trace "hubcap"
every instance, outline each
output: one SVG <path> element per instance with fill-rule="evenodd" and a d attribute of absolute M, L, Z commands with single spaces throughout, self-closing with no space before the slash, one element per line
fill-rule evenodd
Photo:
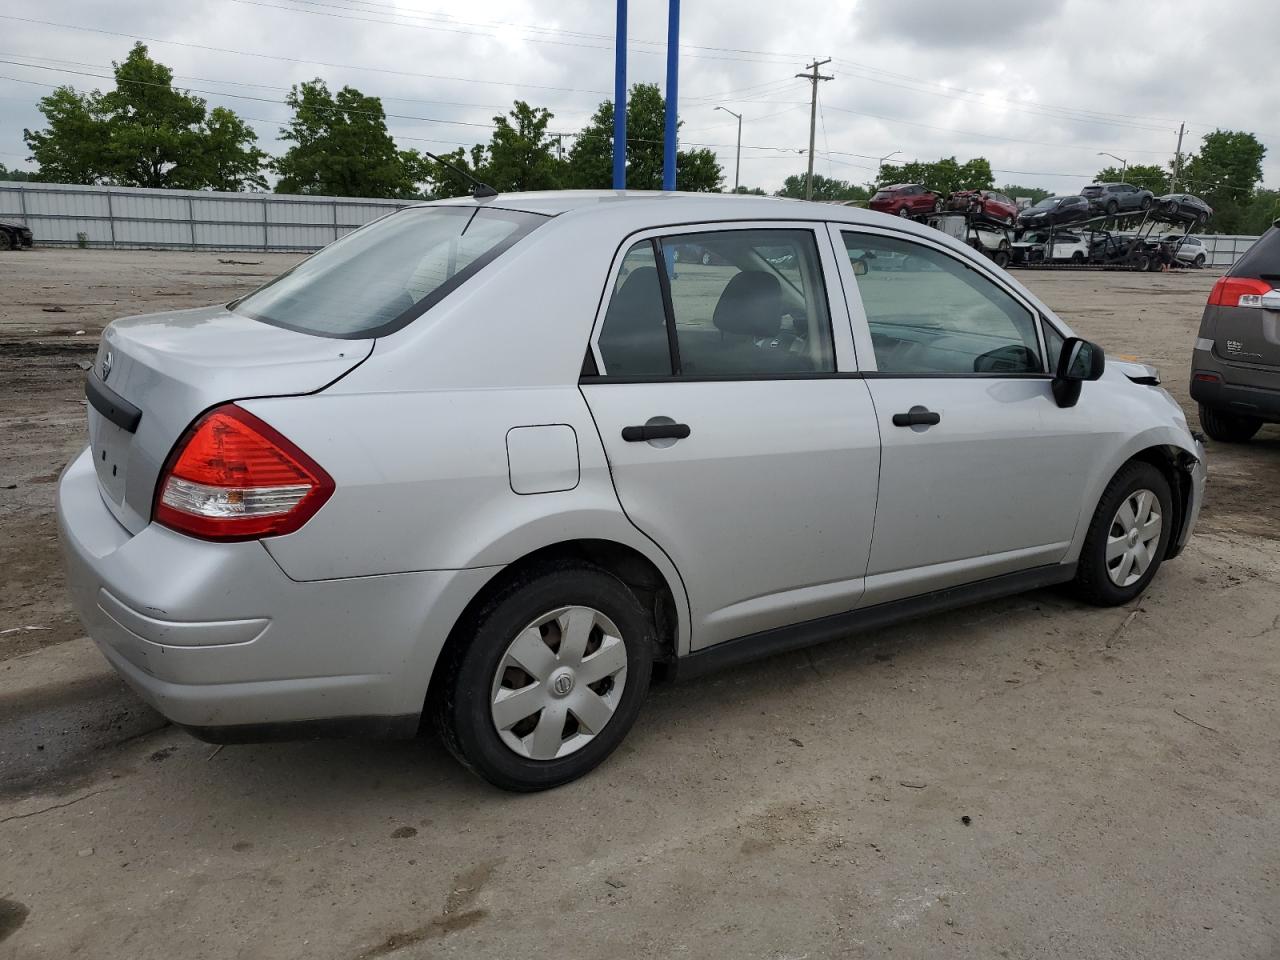
<path fill-rule="evenodd" d="M 625 687 L 627 666 L 626 645 L 616 626 L 599 611 L 583 606 L 560 607 L 541 616 L 517 634 L 500 660 L 491 691 L 491 714 L 496 729 L 505 744 L 519 755 L 536 761 L 562 758 L 583 748 L 604 729 L 616 711 Z"/>
<path fill-rule="evenodd" d="M 1113 583 L 1120 587 L 1127 587 L 1139 581 L 1150 567 L 1160 545 L 1162 529 L 1162 519 L 1159 500 L 1151 490 L 1143 489 L 1130 494 L 1120 506 L 1109 528 L 1105 555 L 1108 574 Z"/>

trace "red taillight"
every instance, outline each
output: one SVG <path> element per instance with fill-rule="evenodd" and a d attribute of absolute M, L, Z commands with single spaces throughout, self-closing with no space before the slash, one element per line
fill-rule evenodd
<path fill-rule="evenodd" d="M 1261 307 L 1260 297 L 1272 291 L 1272 286 L 1265 281 L 1258 279 L 1224 276 L 1217 281 L 1209 297 L 1208 306 L 1245 307 Z"/>
<path fill-rule="evenodd" d="M 214 409 L 196 421 L 176 445 L 160 477 L 152 519 L 185 534 L 208 540 L 244 540 L 290 533 L 300 528 L 319 510 L 335 489 L 332 479 L 320 466 L 272 427 L 241 408 L 230 404 Z"/>

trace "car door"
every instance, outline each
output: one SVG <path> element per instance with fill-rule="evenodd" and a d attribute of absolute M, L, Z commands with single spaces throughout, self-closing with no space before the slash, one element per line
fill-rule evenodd
<path fill-rule="evenodd" d="M 1072 539 L 1090 459 L 1093 419 L 1055 405 L 1039 318 L 1032 306 L 981 262 L 916 235 L 876 228 L 832 227 L 832 239 L 838 250 L 860 364 L 871 393 L 882 436 L 880 490 L 863 604 L 882 602 L 1061 561 Z M 878 268 L 889 261 L 900 265 L 893 271 Z"/>
<path fill-rule="evenodd" d="M 837 276 L 838 265 L 824 231 L 803 223 L 725 224 L 651 232 L 630 237 L 618 254 L 592 340 L 591 361 L 580 386 L 599 428 L 620 503 L 631 521 L 669 555 L 682 577 L 690 602 L 692 650 L 791 623 L 853 609 L 861 598 L 873 527 L 879 464 L 879 431 L 867 384 L 858 377 L 844 298 L 830 299 L 824 278 Z M 712 264 L 669 264 L 664 251 L 691 241 L 716 254 Z"/>

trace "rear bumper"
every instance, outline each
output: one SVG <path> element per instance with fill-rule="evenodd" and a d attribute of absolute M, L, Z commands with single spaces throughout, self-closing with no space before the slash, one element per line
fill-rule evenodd
<path fill-rule="evenodd" d="M 1270 422 L 1280 422 L 1280 373 L 1275 374 L 1277 389 L 1240 385 L 1229 382 L 1230 372 L 1206 351 L 1197 350 L 1194 355 L 1190 394 L 1194 401 L 1212 409 L 1241 416 L 1253 417 Z M 1215 382 L 1196 380 L 1196 374 L 1210 373 L 1222 379 Z"/>
<path fill-rule="evenodd" d="M 260 542 L 210 543 L 189 538 L 152 523 L 134 536 L 120 526 L 102 501 L 88 450 L 67 467 L 59 483 L 57 509 L 61 544 L 73 603 L 90 636 L 127 683 L 167 718 L 210 739 L 259 739 L 283 734 L 285 725 L 311 722 L 302 734 L 349 719 L 351 728 L 382 733 L 413 733 L 438 654 L 461 610 L 494 570 L 437 571 L 307 582 L 289 580 Z"/>

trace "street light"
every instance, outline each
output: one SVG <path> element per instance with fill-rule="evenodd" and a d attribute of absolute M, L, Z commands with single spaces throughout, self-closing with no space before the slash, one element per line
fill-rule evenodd
<path fill-rule="evenodd" d="M 737 118 L 738 127 L 737 140 L 737 151 L 735 163 L 735 176 L 734 193 L 737 193 L 739 186 L 740 156 L 741 146 L 742 115 L 722 106 L 717 106 L 713 109 L 723 111 Z"/>
<path fill-rule="evenodd" d="M 891 153 L 879 159 L 877 170 L 877 180 L 881 176 L 882 170 L 887 160 L 901 153 L 901 150 L 896 150 Z"/>
<path fill-rule="evenodd" d="M 1127 160 L 1110 153 L 1103 151 L 1098 152 L 1098 156 L 1106 156 L 1116 160 L 1122 163 L 1121 181 L 1124 181 L 1127 168 Z"/>

